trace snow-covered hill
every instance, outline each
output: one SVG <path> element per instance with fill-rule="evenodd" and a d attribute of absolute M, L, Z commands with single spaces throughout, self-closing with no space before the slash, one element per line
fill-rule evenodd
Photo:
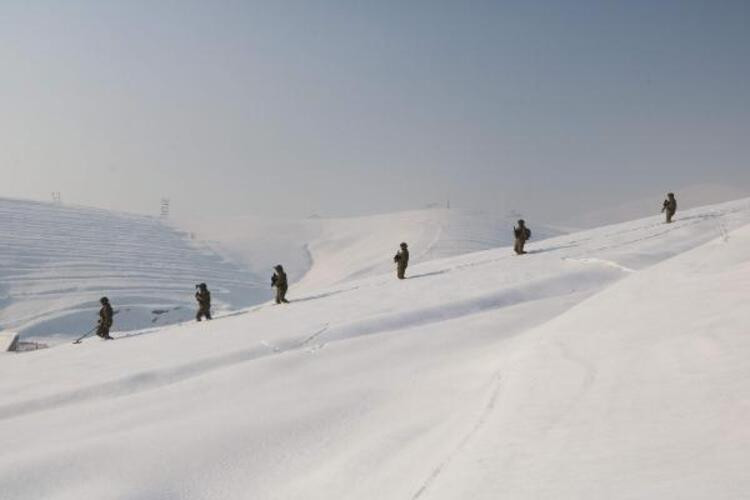
<path fill-rule="evenodd" d="M 195 314 L 194 284 L 206 281 L 213 292 L 216 312 L 235 310 L 267 301 L 272 294 L 268 281 L 272 266 L 283 262 L 293 280 L 304 279 L 299 289 L 330 285 L 348 279 L 385 273 L 392 268 L 391 258 L 402 239 L 411 242 L 416 262 L 496 247 L 509 242 L 513 220 L 460 210 L 426 210 L 365 217 L 329 219 L 275 220 L 257 217 L 221 218 L 185 222 L 179 230 L 154 218 L 81 207 L 68 207 L 45 203 L 0 199 L 0 239 L 0 328 L 18 331 L 24 339 L 55 344 L 81 334 L 95 324 L 99 298 L 107 294 L 118 311 L 116 330 L 127 331 L 189 320 Z M 535 237 L 539 239 L 561 233 L 553 229 L 535 226 Z M 210 238 L 210 246 L 199 238 Z"/>
<path fill-rule="evenodd" d="M 673 225 L 654 217 L 531 243 L 529 255 L 517 257 L 506 247 L 414 264 L 406 281 L 397 281 L 392 273 L 330 278 L 325 268 L 337 252 L 313 245 L 311 276 L 324 276 L 290 290 L 291 305 L 262 305 L 209 322 L 179 324 L 140 333 L 121 334 L 115 342 L 91 341 L 25 354 L 0 356 L 0 490 L 7 499 L 153 498 L 166 499 L 250 498 L 257 499 L 521 499 L 746 498 L 750 493 L 747 468 L 750 463 L 750 378 L 747 291 L 750 287 L 750 200 L 679 212 Z M 393 234 L 364 246 L 392 247 Z M 347 236 L 345 246 L 363 249 Z M 312 289 L 316 281 L 334 283 Z"/>
<path fill-rule="evenodd" d="M 512 244 L 512 228 L 516 221 L 504 216 L 475 211 L 439 209 L 427 209 L 360 217 L 293 219 L 272 219 L 256 217 L 214 218 L 185 221 L 180 223 L 201 238 L 212 242 L 219 251 L 259 274 L 270 273 L 273 266 L 282 262 L 294 281 L 300 280 L 297 289 L 313 289 L 359 278 L 374 276 L 392 271 L 393 265 L 392 259 L 402 241 L 408 242 L 413 262 L 421 262 L 505 246 Z M 562 230 L 530 222 L 535 241 L 562 234 Z"/>
<path fill-rule="evenodd" d="M 194 284 L 205 281 L 211 283 L 218 309 L 234 309 L 267 300 L 268 291 L 258 287 L 256 277 L 208 249 L 189 240 L 186 235 L 163 224 L 157 219 L 94 209 L 6 199 L 0 200 L 0 329 L 15 329 L 25 338 L 53 343 L 82 333 L 95 324 L 101 296 L 107 295 L 118 310 L 117 330 L 129 330 L 184 321 L 194 315 Z"/>

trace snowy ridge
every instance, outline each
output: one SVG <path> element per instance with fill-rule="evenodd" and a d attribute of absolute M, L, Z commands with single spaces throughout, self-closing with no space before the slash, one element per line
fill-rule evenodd
<path fill-rule="evenodd" d="M 168 324 L 186 320 L 194 315 L 193 287 L 196 282 L 208 281 L 212 283 L 218 309 L 249 305 L 265 299 L 268 293 L 256 288 L 257 278 L 214 253 L 189 241 L 185 234 L 170 228 L 157 219 L 88 208 L 59 206 L 51 204 L 0 199 L 0 262 L 0 329 L 13 328 L 24 337 L 55 342 L 83 333 L 95 323 L 99 297 L 108 295 L 119 311 L 117 322 L 119 331 L 140 329 L 153 324 Z"/>
<path fill-rule="evenodd" d="M 745 467 L 750 463 L 750 435 L 746 430 L 750 384 L 747 290 L 750 285 L 750 199 L 681 212 L 671 226 L 654 217 L 530 243 L 528 256 L 517 257 L 506 247 L 424 262 L 415 261 L 403 283 L 389 273 L 339 281 L 323 287 L 291 286 L 288 306 L 259 305 L 206 323 L 184 323 L 138 332 L 112 342 L 92 340 L 22 355 L 5 354 L 0 361 L 0 441 L 0 489 L 6 498 L 68 498 L 459 499 L 744 498 L 750 490 Z M 314 266 L 337 259 L 318 247 Z M 320 270 L 321 283 L 336 275 Z"/>

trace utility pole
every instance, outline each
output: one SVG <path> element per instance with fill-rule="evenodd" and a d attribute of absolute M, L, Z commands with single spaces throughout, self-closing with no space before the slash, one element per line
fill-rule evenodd
<path fill-rule="evenodd" d="M 170 209 L 170 200 L 167 198 L 163 198 L 161 199 L 160 210 L 160 216 L 163 218 L 168 218 Z"/>

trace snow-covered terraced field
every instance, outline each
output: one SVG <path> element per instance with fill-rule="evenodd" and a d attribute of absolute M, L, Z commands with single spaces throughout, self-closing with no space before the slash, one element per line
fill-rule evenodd
<path fill-rule="evenodd" d="M 141 498 L 146 499 L 522 499 L 747 498 L 750 494 L 750 430 L 750 352 L 748 290 L 750 286 L 750 199 L 680 212 L 671 226 L 654 217 L 533 242 L 521 258 L 505 247 L 425 262 L 416 259 L 405 282 L 397 281 L 392 273 L 345 278 L 358 264 L 339 271 L 325 270 L 326 262 L 336 262 L 341 245 L 311 247 L 312 275 L 332 284 L 315 288 L 313 280 L 290 290 L 291 305 L 261 304 L 202 324 L 186 323 L 126 334 L 109 343 L 98 339 L 25 354 L 0 355 L 0 491 L 5 499 Z M 363 247 L 347 235 L 344 239 L 351 248 L 392 247 L 392 233 Z"/>
<path fill-rule="evenodd" d="M 26 339 L 56 342 L 84 332 L 96 323 L 100 296 L 107 295 L 118 311 L 116 329 L 122 331 L 184 321 L 194 315 L 194 284 L 204 281 L 210 283 L 217 309 L 234 309 L 267 300 L 269 294 L 265 286 L 261 289 L 255 276 L 205 247 L 190 241 L 188 235 L 162 223 L 159 219 L 80 207 L 69 207 L 16 200 L 0 199 L 0 329 L 15 329 Z"/>

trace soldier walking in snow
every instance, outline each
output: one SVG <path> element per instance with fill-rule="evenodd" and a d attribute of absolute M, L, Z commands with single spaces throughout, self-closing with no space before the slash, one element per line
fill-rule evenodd
<path fill-rule="evenodd" d="M 272 287 L 276 287 L 276 304 L 288 303 L 285 297 L 286 293 L 288 289 L 288 285 L 287 276 L 281 265 L 274 266 L 275 272 L 271 279 L 271 283 Z"/>
<path fill-rule="evenodd" d="M 518 226 L 514 228 L 514 235 L 515 239 L 514 250 L 517 255 L 521 255 L 527 253 L 524 249 L 525 244 L 527 240 L 531 237 L 531 232 L 525 225 L 525 221 L 522 219 L 518 221 Z"/>
<path fill-rule="evenodd" d="M 666 213 L 666 223 L 672 223 L 672 218 L 676 212 L 677 208 L 677 204 L 674 193 L 667 193 L 667 199 L 664 200 L 662 209 L 662 213 Z"/>
<path fill-rule="evenodd" d="M 199 323 L 204 317 L 208 320 L 212 320 L 211 313 L 211 297 L 209 292 L 205 283 L 202 283 L 195 286 L 199 290 L 194 294 L 199 306 L 196 316 L 196 319 Z"/>
<path fill-rule="evenodd" d="M 103 297 L 99 300 L 102 306 L 99 312 L 99 319 L 96 331 L 96 335 L 104 339 L 112 339 L 109 333 L 111 327 L 113 323 L 113 310 L 107 297 Z"/>
<path fill-rule="evenodd" d="M 407 243 L 403 242 L 400 245 L 400 249 L 394 257 L 394 261 L 397 265 L 397 277 L 401 280 L 405 279 L 405 272 L 408 266 L 409 258 L 409 252 L 407 247 Z"/>

